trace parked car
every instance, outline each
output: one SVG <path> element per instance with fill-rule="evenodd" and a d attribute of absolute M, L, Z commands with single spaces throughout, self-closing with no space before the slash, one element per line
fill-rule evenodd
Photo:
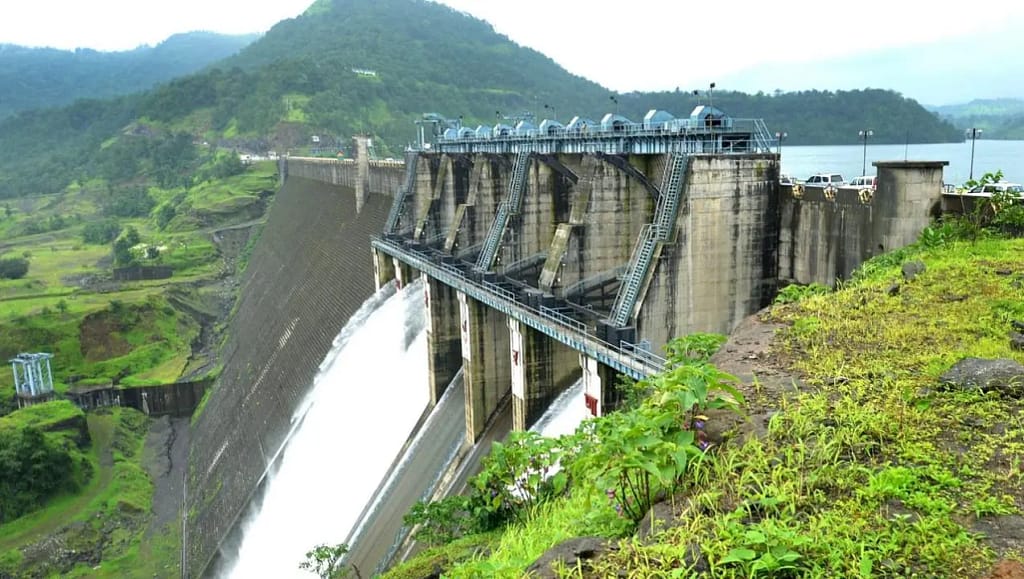
<path fill-rule="evenodd" d="M 842 174 L 816 174 L 808 178 L 804 183 L 805 186 L 816 187 L 826 187 L 830 185 L 838 187 L 845 184 Z"/>
<path fill-rule="evenodd" d="M 859 188 L 857 189 L 869 188 L 873 190 L 877 189 L 877 176 L 862 176 L 854 179 L 850 182 L 849 186 Z"/>
<path fill-rule="evenodd" d="M 993 193 L 1001 193 L 1005 192 L 1014 193 L 1019 196 L 1024 195 L 1024 186 L 1015 183 L 1005 182 L 999 182 L 997 183 L 990 183 L 976 186 L 968 191 L 969 194 L 991 195 Z"/>
<path fill-rule="evenodd" d="M 798 182 L 792 176 L 780 174 L 779 177 L 779 181 L 780 185 L 791 186 Z"/>

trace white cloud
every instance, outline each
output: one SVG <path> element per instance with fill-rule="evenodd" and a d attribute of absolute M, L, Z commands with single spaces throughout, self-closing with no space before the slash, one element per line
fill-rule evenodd
<path fill-rule="evenodd" d="M 539 50 L 570 71 L 618 91 L 671 89 L 703 86 L 727 75 L 769 63 L 794 63 L 792 75 L 800 75 L 800 63 L 961 36 L 984 34 L 994 24 L 1024 23 L 1024 3 L 1001 0 L 975 0 L 968 6 L 940 1 L 925 5 L 904 0 L 859 0 L 855 2 L 824 2 L 820 0 L 747 0 L 699 3 L 670 0 L 631 0 L 627 2 L 551 0 L 437 0 L 492 23 L 496 30 L 518 43 Z M 126 50 L 142 44 L 156 44 L 174 33 L 201 30 L 229 33 L 263 32 L 280 20 L 301 14 L 313 0 L 7 0 L 0 16 L 0 42 L 62 48 L 88 47 L 103 50 Z"/>

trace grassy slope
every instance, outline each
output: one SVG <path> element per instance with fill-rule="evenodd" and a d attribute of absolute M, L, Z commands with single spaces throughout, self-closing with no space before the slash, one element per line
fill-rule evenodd
<path fill-rule="evenodd" d="M 141 576 L 132 569 L 152 567 L 155 563 L 149 559 L 139 560 L 138 545 L 152 496 L 153 487 L 141 463 L 142 446 L 150 421 L 137 410 L 116 408 L 104 413 L 91 413 L 88 417 L 92 445 L 88 453 L 94 474 L 86 486 L 77 493 L 69 493 L 52 500 L 46 507 L 3 526 L 0 530 L 0 573 L 7 571 L 16 576 L 58 574 L 63 577 L 96 576 Z M 80 565 L 74 568 L 54 569 L 21 554 L 19 549 L 48 535 L 55 537 L 59 544 L 84 550 L 101 549 L 105 561 L 95 569 L 92 565 Z M 2 561 L 17 561 L 19 566 L 4 569 Z"/>
<path fill-rule="evenodd" d="M 618 550 L 606 554 L 587 571 L 567 571 L 567 576 L 690 576 L 683 556 L 688 545 L 699 545 L 715 576 L 781 575 L 767 552 L 796 554 L 794 565 L 801 576 L 979 576 L 998 554 L 972 528 L 979 519 L 1019 512 L 1024 505 L 1024 428 L 1020 402 L 979 393 L 954 393 L 939 390 L 937 377 L 963 356 L 1008 357 L 1024 363 L 1024 353 L 1010 350 L 1007 335 L 1010 319 L 1024 319 L 1024 271 L 1020 260 L 1024 239 L 956 242 L 933 248 L 912 248 L 881 257 L 865 267 L 860 279 L 832 293 L 773 308 L 767 318 L 785 323 L 773 347 L 807 386 L 788 398 L 765 401 L 776 409 L 765 436 L 727 443 L 689 474 L 676 504 L 688 506 L 673 527 L 645 543 L 626 535 Z M 539 508 L 525 526 L 512 526 L 497 540 L 482 539 L 485 554 L 467 558 L 446 577 L 516 577 L 548 547 L 569 537 L 591 535 L 617 536 L 622 530 L 601 490 L 581 484 L 570 496 Z M 928 270 L 892 296 L 887 292 L 905 259 L 922 259 Z M 392 571 L 390 577 L 412 577 L 443 559 L 435 552 Z M 747 563 L 721 563 L 734 548 L 751 558 Z M 1022 557 L 1011 549 L 999 556 Z"/>

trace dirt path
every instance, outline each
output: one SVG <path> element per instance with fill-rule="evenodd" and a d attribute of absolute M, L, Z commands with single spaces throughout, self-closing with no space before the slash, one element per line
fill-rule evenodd
<path fill-rule="evenodd" d="M 82 493 L 69 503 L 59 507 L 51 507 L 34 515 L 30 515 L 25 524 L 19 525 L 20 530 L 0 540 L 0 552 L 22 546 L 39 540 L 65 526 L 87 508 L 91 501 L 105 490 L 111 482 L 113 474 L 113 459 L 111 447 L 115 423 L 114 416 L 89 414 L 87 418 L 90 435 L 95 453 L 98 459 L 98 471 Z"/>

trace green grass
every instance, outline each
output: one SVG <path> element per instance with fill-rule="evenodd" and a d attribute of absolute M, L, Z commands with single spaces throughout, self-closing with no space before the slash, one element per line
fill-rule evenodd
<path fill-rule="evenodd" d="M 83 411 L 69 401 L 63 400 L 56 400 L 21 409 L 0 418 L 0 428 L 5 427 L 23 428 L 29 426 L 33 426 L 45 431 L 54 426 L 69 422 L 75 419 L 84 417 Z"/>
<path fill-rule="evenodd" d="M 785 325 L 775 341 L 776 353 L 806 384 L 800 392 L 757 402 L 775 408 L 765 436 L 731 439 L 689 470 L 675 498 L 685 512 L 648 542 L 628 537 L 585 569 L 563 569 L 564 576 L 688 577 L 693 573 L 685 553 L 696 544 L 714 577 L 787 576 L 826 577 L 907 576 L 982 576 L 998 555 L 971 527 L 978 518 L 1020 513 L 1024 503 L 1024 403 L 982 392 L 948 392 L 939 387 L 937 377 L 964 356 L 1005 357 L 1024 363 L 1024 353 L 1009 349 L 1009 320 L 1024 320 L 1024 240 L 985 239 L 973 243 L 953 241 L 931 249 L 917 246 L 869 262 L 855 280 L 834 291 L 775 306 L 767 317 Z M 497 536 L 479 539 L 481 548 L 444 567 L 449 577 L 517 577 L 549 547 L 569 537 L 595 535 L 615 538 L 623 528 L 607 498 L 584 477 L 569 496 L 535 509 L 524 525 L 513 525 Z M 922 259 L 928 269 L 893 296 L 886 290 L 901 278 L 900 264 L 909 259 Z M 747 397 L 764 397 L 756 383 Z"/>
<path fill-rule="evenodd" d="M 100 458 L 109 451 L 112 442 L 116 423 L 115 415 L 92 415 L 87 418 L 92 444 L 87 456 L 92 468 L 93 475 L 86 485 L 76 493 L 66 493 L 50 500 L 44 508 L 7 523 L 0 525 L 0 553 L 4 552 L 29 543 L 76 519 L 94 499 L 106 490 L 112 479 L 112 469 Z"/>
<path fill-rule="evenodd" d="M 168 561 L 174 562 L 178 536 L 170 531 L 157 535 L 154 544 L 141 553 L 140 542 L 152 501 L 153 486 L 141 465 L 142 449 L 149 426 L 149 419 L 136 410 L 116 408 L 108 412 L 89 414 L 89 427 L 93 443 L 88 455 L 94 467 L 94 476 L 79 493 L 64 495 L 53 500 L 43 509 L 0 526 L 0 571 L 9 559 L 16 566 L 20 559 L 17 548 L 29 544 L 74 522 L 82 522 L 85 526 L 75 527 L 65 535 L 65 541 L 90 545 L 100 539 L 100 530 L 106 528 L 110 533 L 104 547 L 105 561 L 97 568 L 81 566 L 61 576 L 80 577 L 102 577 L 141 576 L 134 569 L 140 568 L 153 570 L 145 576 L 164 576 L 163 570 Z"/>

